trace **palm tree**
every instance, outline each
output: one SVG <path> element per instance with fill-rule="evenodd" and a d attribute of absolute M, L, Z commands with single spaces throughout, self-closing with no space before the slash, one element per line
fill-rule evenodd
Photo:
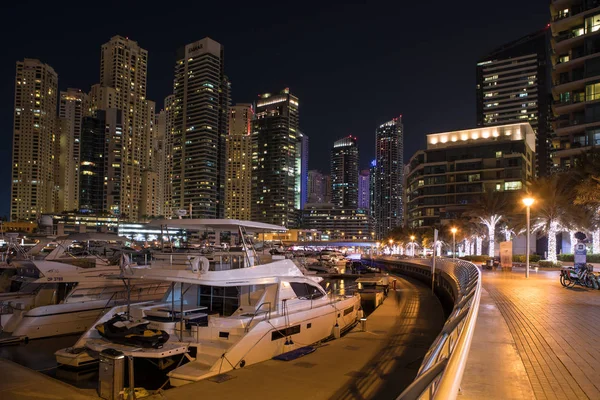
<path fill-rule="evenodd" d="M 506 212 L 506 198 L 502 192 L 493 192 L 487 191 L 481 197 L 479 203 L 473 205 L 473 207 L 465 214 L 487 227 L 488 233 L 487 235 L 489 240 L 488 255 L 493 258 L 495 249 L 495 235 L 496 225 L 503 219 Z"/>
<path fill-rule="evenodd" d="M 573 171 L 576 175 L 576 179 L 580 180 L 575 189 L 576 195 L 575 200 L 575 204 L 589 207 L 590 211 L 595 215 L 591 224 L 593 244 L 593 253 L 597 254 L 600 253 L 600 175 L 600 150 L 595 149 L 586 153 L 582 153 L 577 161 L 576 167 Z"/>
<path fill-rule="evenodd" d="M 566 174 L 562 173 L 539 179 L 531 185 L 531 192 L 534 193 L 538 200 L 532 211 L 533 229 L 547 235 L 548 239 L 548 260 L 555 262 L 557 261 L 557 250 L 556 235 L 560 232 L 582 224 L 585 217 L 585 213 L 583 208 L 575 206 L 573 202 L 575 195 L 572 189 L 574 185 L 572 174 Z"/>

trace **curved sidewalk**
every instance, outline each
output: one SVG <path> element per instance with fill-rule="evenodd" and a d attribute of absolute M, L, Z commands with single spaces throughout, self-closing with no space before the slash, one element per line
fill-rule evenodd
<path fill-rule="evenodd" d="M 598 338 L 600 331 L 600 291 L 578 287 L 569 290 L 559 285 L 559 271 L 548 271 L 532 272 L 529 279 L 525 279 L 525 270 L 517 267 L 513 272 L 483 271 L 483 293 L 474 337 L 462 384 L 462 399 L 600 399 L 600 342 Z"/>

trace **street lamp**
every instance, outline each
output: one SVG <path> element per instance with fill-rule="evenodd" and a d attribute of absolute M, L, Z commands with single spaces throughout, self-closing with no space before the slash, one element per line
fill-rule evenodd
<path fill-rule="evenodd" d="M 456 249 L 455 244 L 455 235 L 457 231 L 457 229 L 458 228 L 454 227 L 450 229 L 453 235 L 453 259 L 455 259 L 456 258 L 455 253 L 456 252 L 455 249 Z"/>
<path fill-rule="evenodd" d="M 415 256 L 414 245 L 415 236 L 413 235 L 410 236 L 412 247 L 412 254 L 413 258 Z"/>
<path fill-rule="evenodd" d="M 392 246 L 394 242 L 394 240 L 393 239 L 389 239 L 390 255 L 393 253 L 393 249 Z"/>
<path fill-rule="evenodd" d="M 530 277 L 529 276 L 529 266 L 530 258 L 529 260 L 530 254 L 529 256 L 530 250 L 530 206 L 534 203 L 535 199 L 531 197 L 527 197 L 522 199 L 523 202 L 526 207 L 526 219 L 527 223 L 526 238 L 526 278 Z"/>

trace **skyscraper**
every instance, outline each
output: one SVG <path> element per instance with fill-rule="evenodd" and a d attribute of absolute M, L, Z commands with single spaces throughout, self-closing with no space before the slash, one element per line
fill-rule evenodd
<path fill-rule="evenodd" d="M 142 201 L 142 172 L 149 167 L 150 160 L 148 158 L 152 124 L 154 120 L 152 106 L 146 99 L 146 92 L 148 53 L 134 41 L 121 36 L 115 36 L 101 47 L 100 82 L 99 87 L 93 88 L 91 108 L 98 107 L 97 101 L 101 101 L 102 106 L 108 106 L 123 110 L 122 166 L 119 207 L 111 210 L 115 214 L 125 216 L 131 219 L 137 219 L 140 215 L 140 208 Z"/>
<path fill-rule="evenodd" d="M 308 195 L 307 193 L 308 189 L 308 170 L 309 148 L 309 139 L 307 135 L 299 131 L 298 132 L 298 142 L 296 150 L 296 168 L 295 172 L 296 176 L 296 182 L 295 186 L 296 194 L 296 203 L 295 207 L 298 209 L 303 209 L 307 201 Z"/>
<path fill-rule="evenodd" d="M 163 195 L 164 205 L 162 214 L 166 217 L 172 216 L 174 212 L 172 196 L 173 172 L 173 144 L 174 122 L 174 110 L 175 100 L 174 95 L 170 95 L 165 98 L 164 105 L 164 144 L 163 153 L 164 165 L 161 169 L 163 186 Z"/>
<path fill-rule="evenodd" d="M 68 128 L 62 131 L 59 138 L 60 146 L 59 164 L 60 166 L 60 175 L 58 180 L 59 192 L 57 211 L 70 211 L 78 208 L 79 204 L 79 184 L 80 152 L 81 134 L 83 118 L 88 114 L 89 106 L 88 95 L 79 89 L 70 88 L 65 92 L 60 92 L 59 115 L 59 119 L 65 119 L 68 124 Z"/>
<path fill-rule="evenodd" d="M 598 35 L 600 24 L 600 14 L 597 1 L 566 0 L 559 2 L 555 1 L 550 4 L 553 58 L 552 59 L 553 67 L 552 72 L 554 105 L 553 110 L 555 118 L 553 122 L 554 134 L 552 141 L 552 167 L 558 170 L 567 169 L 574 165 L 574 160 L 580 153 L 600 144 L 600 67 L 600 41 Z"/>
<path fill-rule="evenodd" d="M 298 180 L 296 175 L 300 173 L 297 168 L 299 137 L 299 105 L 298 98 L 286 89 L 279 94 L 272 95 L 268 93 L 262 95 L 256 104 L 256 116 L 253 124 L 252 141 L 253 150 L 252 177 L 252 220 L 290 227 L 296 227 L 298 218 L 296 196 Z"/>
<path fill-rule="evenodd" d="M 307 197 L 307 203 L 326 203 L 330 201 L 330 199 L 327 199 L 327 193 L 330 192 L 330 180 L 318 170 L 308 170 Z"/>
<path fill-rule="evenodd" d="M 550 91 L 548 79 L 548 29 L 543 29 L 497 48 L 481 59 L 477 64 L 477 86 L 476 90 L 477 112 L 477 127 L 505 125 L 506 124 L 529 122 L 536 134 L 537 162 L 536 168 L 538 176 L 544 176 L 548 174 L 550 167 L 549 109 Z"/>
<path fill-rule="evenodd" d="M 403 126 L 401 116 L 381 125 L 376 131 L 376 152 L 374 192 L 374 202 L 373 206 L 375 223 L 375 230 L 377 239 L 383 239 L 393 229 L 403 225 L 403 176 L 404 172 L 403 153 Z"/>
<path fill-rule="evenodd" d="M 124 111 L 113 108 L 106 110 L 95 110 L 95 116 L 84 117 L 82 124 L 80 162 L 80 202 L 79 207 L 80 211 L 96 213 L 105 212 L 116 214 L 121 208 L 121 193 L 123 150 Z"/>
<path fill-rule="evenodd" d="M 338 207 L 343 208 L 358 208 L 358 169 L 359 155 L 356 137 L 349 136 L 336 141 L 331 151 L 331 170 L 332 192 L 332 203 Z"/>
<path fill-rule="evenodd" d="M 370 173 L 369 168 L 365 170 L 361 170 L 359 174 L 358 181 L 358 208 L 367 210 L 368 212 L 370 209 Z"/>
<path fill-rule="evenodd" d="M 56 182 L 55 171 L 56 152 L 57 148 L 56 125 L 57 90 L 58 76 L 52 67 L 37 60 L 28 58 L 16 63 L 15 92 L 15 103 L 13 133 L 13 150 L 11 204 L 10 221 L 23 220 L 32 220 L 44 213 L 53 212 L 56 198 L 55 189 Z"/>
<path fill-rule="evenodd" d="M 228 132 L 229 110 L 230 99 L 229 94 L 229 83 L 224 73 L 224 50 L 220 44 L 208 37 L 187 45 L 178 52 L 175 70 L 174 92 L 173 166 L 173 176 L 172 199 L 174 209 L 192 209 L 192 218 L 224 218 L 225 167 L 225 143 Z"/>
<path fill-rule="evenodd" d="M 251 178 L 252 166 L 252 140 L 251 136 L 252 128 L 252 121 L 254 117 L 254 111 L 251 104 L 237 104 L 231 107 L 229 122 L 229 133 L 227 137 L 226 148 L 227 165 L 226 170 L 225 209 L 225 218 L 247 220 L 251 220 L 251 207 L 252 201 L 251 194 L 252 182 Z"/>

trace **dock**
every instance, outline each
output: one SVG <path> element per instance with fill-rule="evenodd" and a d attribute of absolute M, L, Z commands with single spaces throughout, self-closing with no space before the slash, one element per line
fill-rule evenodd
<path fill-rule="evenodd" d="M 306 399 L 308 386 L 310 389 L 310 397 L 316 399 L 344 399 L 355 398 L 384 399 L 395 398 L 415 377 L 422 360 L 444 323 L 444 316 L 441 304 L 428 287 L 412 279 L 397 278 L 396 290 L 391 290 L 383 304 L 367 317 L 365 332 L 360 323 L 341 338 L 324 343 L 314 352 L 292 361 L 271 360 L 228 372 L 219 379 L 205 380 L 159 392 L 148 398 L 155 399 L 176 399 L 197 397 L 200 392 L 203 398 L 242 398 L 249 400 L 275 396 L 279 399 Z M 64 399 L 81 400 L 99 398 L 95 390 L 81 390 L 9 361 L 0 359 L 0 367 L 4 373 L 0 375 L 0 398 L 9 400 L 16 399 Z"/>

